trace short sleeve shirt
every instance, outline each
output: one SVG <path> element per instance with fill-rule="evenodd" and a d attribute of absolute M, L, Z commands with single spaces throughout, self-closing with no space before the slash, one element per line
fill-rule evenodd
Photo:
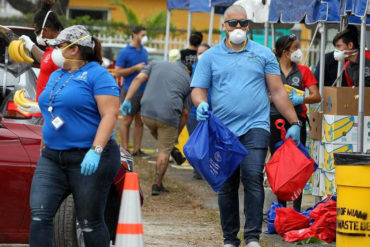
<path fill-rule="evenodd" d="M 297 89 L 304 91 L 310 87 L 314 85 L 317 85 L 317 81 L 315 77 L 309 68 L 306 66 L 293 63 L 293 65 L 292 69 L 286 78 L 283 72 L 281 72 L 281 76 L 283 83 L 291 86 Z M 301 116 L 305 118 L 306 116 L 306 108 L 304 104 L 300 105 L 295 106 L 296 113 Z M 275 115 L 280 114 L 279 112 L 273 104 L 271 104 L 271 115 Z"/>
<path fill-rule="evenodd" d="M 197 60 L 197 50 L 188 49 L 188 48 L 180 51 L 181 59 L 182 62 L 184 63 L 193 65 Z"/>
<path fill-rule="evenodd" d="M 116 66 L 118 66 L 124 68 L 128 68 L 140 63 L 143 63 L 148 64 L 148 53 L 146 49 L 142 46 L 141 46 L 140 50 L 137 50 L 136 47 L 132 46 L 128 44 L 126 47 L 121 50 L 116 60 Z M 128 90 L 133 80 L 139 73 L 139 71 L 135 71 L 135 72 L 125 77 L 124 78 L 124 90 Z M 144 92 L 145 87 L 147 83 L 143 83 L 139 89 L 138 92 Z"/>
<path fill-rule="evenodd" d="M 273 52 L 269 49 L 249 39 L 245 48 L 240 52 L 236 52 L 226 47 L 224 38 L 223 42 L 203 53 L 202 58 L 198 62 L 194 75 L 192 79 L 191 87 L 206 88 L 210 92 L 212 109 L 214 113 L 236 136 L 240 136 L 246 133 L 250 128 L 261 128 L 270 131 L 270 123 L 269 118 L 270 106 L 268 90 L 265 75 L 270 74 L 280 75 L 280 71 L 278 63 Z"/>
<path fill-rule="evenodd" d="M 150 64 L 141 71 L 149 76 L 149 77 L 145 91 L 141 100 L 141 115 L 164 123 L 171 126 L 178 128 L 181 114 L 184 108 L 190 110 L 191 106 L 190 87 L 190 77 L 187 72 L 186 67 L 180 62 L 175 62 L 155 61 Z"/>
<path fill-rule="evenodd" d="M 36 91 L 36 99 L 37 101 L 41 93 L 44 89 L 47 83 L 52 72 L 60 68 L 56 65 L 55 65 L 51 57 L 52 51 L 55 49 L 51 47 L 46 47 L 45 51 L 41 59 L 40 66 L 40 72 L 37 80 Z"/>
<path fill-rule="evenodd" d="M 345 74 L 347 85 L 351 87 L 354 86 L 358 87 L 359 83 L 359 60 L 360 56 L 358 56 L 358 58 L 357 62 L 352 62 L 348 60 L 345 64 Z M 370 51 L 365 51 L 365 87 L 370 87 Z"/>
<path fill-rule="evenodd" d="M 108 95 L 119 96 L 119 88 L 115 80 L 109 72 L 96 62 L 89 62 L 88 64 L 77 70 L 70 73 L 62 68 L 52 73 L 46 86 L 39 99 L 39 104 L 44 120 L 42 132 L 45 145 L 52 149 L 61 150 L 65 150 L 73 148 L 87 148 L 91 147 L 101 120 L 101 118 L 94 95 Z M 53 113 L 54 117 L 58 116 L 65 122 L 57 131 L 53 126 L 51 122 L 53 120 L 52 116 L 48 110 L 50 99 L 52 100 Z M 112 132 L 111 138 L 114 137 Z"/>

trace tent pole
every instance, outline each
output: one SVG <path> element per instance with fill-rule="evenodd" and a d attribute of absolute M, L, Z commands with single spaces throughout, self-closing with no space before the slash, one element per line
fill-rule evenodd
<path fill-rule="evenodd" d="M 359 74 L 359 94 L 358 115 L 358 138 L 357 142 L 358 146 L 358 152 L 363 152 L 364 146 L 363 148 L 364 120 L 364 96 L 365 74 L 365 45 L 366 25 L 366 21 L 367 17 L 365 14 L 365 16 L 361 18 L 361 26 L 360 47 L 360 52 L 359 57 L 360 55 Z"/>
<path fill-rule="evenodd" d="M 344 62 L 342 61 L 338 61 L 337 76 L 337 77 L 341 77 L 337 80 L 337 87 L 341 87 L 342 85 L 342 71 L 344 66 Z M 348 16 L 341 16 L 340 28 L 340 32 L 344 30 L 347 27 L 348 23 Z"/>
<path fill-rule="evenodd" d="M 272 46 L 271 44 L 272 49 L 275 49 L 275 32 L 274 23 L 271 23 L 271 38 Z"/>
<path fill-rule="evenodd" d="M 215 8 L 213 5 L 211 8 L 210 22 L 209 26 L 208 39 L 208 45 L 212 46 L 212 36 L 213 30 L 214 20 Z"/>
<path fill-rule="evenodd" d="M 321 33 L 320 46 L 320 66 L 319 89 L 322 100 L 323 102 L 324 96 L 324 90 L 325 62 L 325 58 L 326 40 L 327 30 L 326 25 L 324 22 L 320 22 L 322 23 L 318 24 L 322 26 L 319 29 L 320 35 Z M 323 109 L 323 104 L 320 104 L 320 111 L 324 110 Z"/>
<path fill-rule="evenodd" d="M 165 42 L 164 57 L 164 61 L 168 61 L 168 57 L 169 43 L 170 26 L 170 22 L 171 14 L 170 10 L 167 10 L 167 16 L 166 25 Z"/>
<path fill-rule="evenodd" d="M 268 42 L 269 32 L 268 34 L 269 30 L 269 26 L 268 22 L 265 22 L 264 25 L 265 30 L 264 37 L 264 44 L 267 48 L 268 46 Z"/>
<path fill-rule="evenodd" d="M 189 11 L 188 14 L 188 21 L 187 32 L 187 36 L 186 47 L 189 47 L 189 41 L 191 33 L 192 16 L 192 12 Z"/>

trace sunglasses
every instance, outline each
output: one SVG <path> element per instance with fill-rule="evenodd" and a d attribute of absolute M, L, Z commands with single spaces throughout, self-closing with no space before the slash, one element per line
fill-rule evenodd
<path fill-rule="evenodd" d="M 234 19 L 229 20 L 225 21 L 226 24 L 227 22 L 230 27 L 236 27 L 238 23 L 239 23 L 241 27 L 245 27 L 248 26 L 249 22 L 247 19 L 238 20 Z"/>

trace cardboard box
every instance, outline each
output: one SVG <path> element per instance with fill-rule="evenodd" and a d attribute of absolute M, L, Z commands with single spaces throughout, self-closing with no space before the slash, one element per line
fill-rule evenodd
<path fill-rule="evenodd" d="M 328 172 L 324 171 L 321 169 L 317 169 L 314 174 L 314 180 L 312 190 L 312 195 L 317 196 L 325 197 L 329 195 L 333 195 L 336 194 L 335 173 L 333 172 Z"/>
<path fill-rule="evenodd" d="M 316 140 L 313 140 L 307 145 L 307 149 L 311 158 L 313 158 L 318 165 L 319 163 L 320 148 L 321 142 Z"/>
<path fill-rule="evenodd" d="M 321 140 L 322 138 L 322 113 L 318 112 L 310 112 L 309 115 L 310 129 L 309 133 L 309 137 L 313 140 Z"/>
<path fill-rule="evenodd" d="M 342 87 L 324 87 L 324 101 L 323 106 L 324 114 L 339 115 L 358 115 L 358 88 Z M 370 116 L 370 88 L 365 88 L 364 97 L 365 98 L 364 103 L 364 113 L 366 116 Z"/>
<path fill-rule="evenodd" d="M 336 193 L 335 172 L 328 172 L 324 171 L 321 173 L 323 173 L 325 189 L 325 196 L 330 195 L 335 195 Z"/>
<path fill-rule="evenodd" d="M 335 172 L 334 153 L 343 152 L 357 152 L 357 145 L 355 144 L 339 144 L 325 143 L 320 146 L 319 164 L 319 168 L 326 172 Z"/>
<path fill-rule="evenodd" d="M 312 189 L 312 195 L 317 196 L 321 196 L 320 189 L 320 183 L 321 171 L 322 170 L 318 169 L 314 172 L 313 176 Z"/>
<path fill-rule="evenodd" d="M 345 116 L 337 115 L 332 115 L 324 114 L 322 124 L 322 141 L 325 143 L 349 144 L 357 144 L 358 128 L 358 117 L 349 115 Z"/>

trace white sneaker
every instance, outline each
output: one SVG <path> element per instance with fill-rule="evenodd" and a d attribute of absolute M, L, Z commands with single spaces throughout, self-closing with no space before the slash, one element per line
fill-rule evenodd
<path fill-rule="evenodd" d="M 254 241 L 249 242 L 246 246 L 247 247 L 261 247 L 259 243 L 260 242 Z"/>
<path fill-rule="evenodd" d="M 235 245 L 231 244 L 224 244 L 224 247 L 237 247 Z"/>

